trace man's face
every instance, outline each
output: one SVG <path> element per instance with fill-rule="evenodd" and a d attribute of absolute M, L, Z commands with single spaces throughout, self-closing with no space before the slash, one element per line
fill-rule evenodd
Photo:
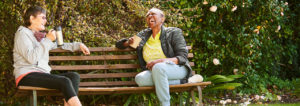
<path fill-rule="evenodd" d="M 146 16 L 146 20 L 148 25 L 151 29 L 156 28 L 161 26 L 164 21 L 164 17 L 163 16 L 159 11 L 160 10 L 152 9 L 150 10 L 149 10 Z"/>

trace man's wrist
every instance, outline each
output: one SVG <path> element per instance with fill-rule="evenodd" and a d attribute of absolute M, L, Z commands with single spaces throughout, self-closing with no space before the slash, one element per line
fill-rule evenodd
<path fill-rule="evenodd" d="M 128 40 L 124 42 L 123 45 L 123 46 L 128 47 L 129 45 L 129 40 Z"/>

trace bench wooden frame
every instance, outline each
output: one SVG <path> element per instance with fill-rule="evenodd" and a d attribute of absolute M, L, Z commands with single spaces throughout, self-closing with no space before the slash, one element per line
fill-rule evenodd
<path fill-rule="evenodd" d="M 148 93 L 155 92 L 155 86 L 147 87 L 138 87 L 134 80 L 135 75 L 139 73 L 136 70 L 140 67 L 136 62 L 137 57 L 135 53 L 135 50 L 130 48 L 122 50 L 114 47 L 92 47 L 94 48 L 89 48 L 92 54 L 91 56 L 74 56 L 75 53 L 71 56 L 67 54 L 71 51 L 68 51 L 60 49 L 51 50 L 50 52 L 51 54 L 56 53 L 56 54 L 67 53 L 62 56 L 50 56 L 50 65 L 53 71 L 75 71 L 79 73 L 81 79 L 79 91 L 79 95 L 102 95 L 121 94 L 125 94 Z M 20 96 L 31 95 L 30 105 L 37 106 L 37 96 L 49 96 L 62 95 L 59 91 L 52 89 L 43 88 L 37 87 L 23 86 L 19 86 L 17 91 L 16 96 Z M 179 92 L 188 91 L 189 95 L 187 99 L 187 104 L 189 104 L 189 99 L 191 95 L 193 104 L 196 105 L 194 90 L 198 90 L 199 100 L 199 105 L 203 105 L 202 102 L 202 89 L 212 82 L 201 82 L 199 83 L 190 83 L 175 85 L 170 85 L 170 92 Z M 72 62 L 83 61 L 103 61 L 101 65 L 65 65 L 52 65 L 51 66 L 52 62 L 65 61 Z M 105 80 L 99 81 L 89 82 L 91 81 L 85 82 L 82 80 L 86 79 L 91 79 L 93 78 L 100 78 Z M 119 78 L 127 78 L 132 79 L 129 81 L 123 81 Z M 125 63 L 119 64 L 119 62 L 108 62 L 110 61 L 125 61 Z M 192 59 L 193 54 L 189 52 L 188 57 Z M 134 70 L 133 72 L 126 72 L 121 70 Z M 90 72 L 99 72 L 99 70 L 103 71 L 95 74 Z M 193 62 L 190 62 L 191 66 L 195 66 Z M 180 105 L 182 105 L 182 98 L 180 98 Z M 191 48 L 189 45 L 188 47 L 189 51 Z M 113 73 L 109 72 L 113 69 Z M 124 53 L 119 55 L 118 53 Z M 114 70 L 120 70 L 122 71 L 116 71 Z M 82 73 L 84 72 L 88 72 L 90 73 Z M 195 72 L 192 73 L 195 74 Z"/>

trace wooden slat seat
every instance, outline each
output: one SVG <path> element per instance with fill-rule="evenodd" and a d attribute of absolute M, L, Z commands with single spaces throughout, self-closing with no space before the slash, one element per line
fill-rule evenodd
<path fill-rule="evenodd" d="M 79 90 L 79 95 L 100 95 L 123 94 L 142 93 L 146 93 L 155 92 L 155 86 L 143 87 L 139 87 L 134 80 L 134 78 L 140 71 L 140 66 L 137 61 L 137 55 L 135 54 L 135 50 L 130 48 L 122 50 L 114 47 L 93 47 L 89 48 L 91 52 L 91 56 L 84 56 L 77 52 L 73 53 L 69 51 L 60 49 L 51 50 L 49 60 L 52 71 L 59 73 L 63 73 L 69 71 L 74 71 L 79 73 L 81 80 Z M 23 86 L 19 86 L 18 89 L 17 96 L 33 95 L 36 99 L 35 95 L 42 96 L 63 95 L 56 90 L 44 88 L 37 87 Z M 175 85 L 170 85 L 170 92 L 180 92 L 187 91 L 191 93 L 193 97 L 194 90 L 199 90 L 199 104 L 203 103 L 201 99 L 202 98 L 201 87 L 203 88 L 212 82 L 201 82 L 199 83 L 190 83 Z M 189 53 L 187 58 L 191 59 L 194 57 L 193 53 Z M 195 65 L 194 62 L 190 62 L 191 67 Z M 191 51 L 191 46 L 186 47 Z M 194 104 L 196 99 L 193 99 Z M 194 70 L 192 74 L 195 74 Z"/>
<path fill-rule="evenodd" d="M 92 82 L 81 82 L 79 86 L 84 87 L 90 87 L 88 86 L 93 87 L 100 87 L 98 86 L 103 87 L 101 86 L 105 87 L 118 86 L 134 86 L 138 85 L 134 82 L 136 81 L 104 81 L 98 82 L 100 81 L 96 81 Z"/>
<path fill-rule="evenodd" d="M 113 69 L 133 69 L 140 68 L 139 64 L 115 64 L 113 65 L 65 65 L 63 66 L 59 65 L 61 66 L 53 65 L 51 66 L 52 70 L 95 70 L 99 69 L 97 70 Z M 189 63 L 191 64 L 189 65 L 194 66 L 194 63 L 192 62 Z"/>
<path fill-rule="evenodd" d="M 131 72 L 129 73 L 114 73 L 100 74 L 80 74 L 80 78 L 82 79 L 97 78 L 117 78 L 124 77 L 122 78 L 127 77 L 136 77 L 134 76 L 138 74 L 138 72 Z"/>
<path fill-rule="evenodd" d="M 51 61 L 80 61 L 95 60 L 130 60 L 130 59 L 132 60 L 137 59 L 137 55 L 102 55 L 100 56 L 52 56 L 48 59 Z M 191 54 L 190 52 L 188 55 L 188 58 L 192 58 L 193 56 L 192 52 Z"/>
<path fill-rule="evenodd" d="M 115 69 L 135 69 L 141 67 L 137 64 L 116 64 L 112 65 L 76 65 L 60 66 L 54 65 L 50 67 L 54 70 L 98 70 L 96 69 L 100 70 Z"/>
<path fill-rule="evenodd" d="M 154 86 L 151 86 L 147 87 L 108 87 L 110 88 L 104 87 L 83 87 L 79 88 L 80 95 L 91 94 L 91 95 L 96 94 L 129 94 L 132 92 L 140 93 L 147 92 L 151 92 L 155 91 L 155 87 Z M 195 89 L 194 86 L 205 86 L 211 84 L 211 82 L 203 82 L 201 83 L 189 83 L 177 85 L 170 85 L 170 92 L 173 92 L 186 91 L 186 89 Z M 47 91 L 53 91 L 50 93 L 57 92 L 53 94 L 55 95 L 61 93 L 53 89 L 50 89 L 38 87 L 24 86 L 20 86 L 19 89 L 26 90 L 30 90 Z M 90 92 L 95 92 L 93 93 L 88 93 Z M 42 93 L 38 93 L 38 94 L 42 94 L 43 95 Z M 52 94 L 48 94 L 46 95 L 50 95 Z M 96 93 L 97 92 L 99 93 Z"/>
<path fill-rule="evenodd" d="M 135 49 L 129 48 L 124 49 L 120 49 L 113 47 L 89 47 L 90 52 L 124 52 L 135 51 Z M 49 51 L 53 53 L 60 52 L 71 52 L 71 51 L 60 49 L 57 49 Z M 189 51 L 192 47 L 191 46 L 187 46 L 187 48 Z"/>

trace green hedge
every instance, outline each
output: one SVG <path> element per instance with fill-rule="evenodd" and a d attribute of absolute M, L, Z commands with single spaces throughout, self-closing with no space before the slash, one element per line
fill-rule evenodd
<path fill-rule="evenodd" d="M 233 70 L 238 69 L 237 74 L 244 74 L 244 77 L 237 81 L 244 85 L 233 92 L 249 94 L 260 93 L 267 93 L 266 89 L 269 88 L 277 90 L 289 90 L 294 88 L 290 84 L 290 80 L 299 76 L 299 26 L 299 1 L 295 0 L 271 0 L 267 1 L 253 0 L 227 0 L 223 1 L 215 0 L 201 0 L 146 1 L 132 0 L 90 0 L 86 1 L 82 0 L 70 0 L 66 1 L 56 0 L 2 0 L 0 3 L 0 36 L 1 40 L 0 44 L 1 48 L 0 53 L 0 81 L 0 104 L 10 104 L 17 103 L 14 99 L 15 87 L 13 74 L 12 59 L 12 53 L 14 34 L 18 27 L 22 22 L 22 15 L 27 8 L 32 5 L 39 5 L 47 9 L 48 29 L 56 25 L 62 25 L 66 42 L 81 41 L 90 47 L 101 46 L 114 46 L 115 41 L 121 38 L 128 37 L 147 27 L 145 23 L 145 15 L 148 9 L 152 7 L 157 7 L 162 9 L 165 13 L 167 18 L 164 26 L 173 26 L 183 29 L 185 37 L 189 45 L 193 46 L 194 59 L 195 65 L 194 70 L 206 77 L 218 74 L 229 75 L 234 74 Z M 105 96 L 80 98 L 86 103 L 98 103 L 94 100 L 104 101 Z M 213 61 L 214 57 L 220 61 L 221 65 L 214 65 Z M 216 6 L 217 10 L 214 12 L 210 11 L 211 6 Z M 153 98 L 144 95 L 143 98 Z M 126 98 L 121 100 L 126 102 Z M 233 9 L 236 5 L 236 10 Z M 134 102 L 139 104 L 139 101 Z"/>
<path fill-rule="evenodd" d="M 201 1 L 195 0 L 178 0 L 166 3 L 161 3 L 170 13 L 174 13 L 173 15 L 176 19 L 172 20 L 173 23 L 184 30 L 187 38 L 194 49 L 196 65 L 197 68 L 195 70 L 206 76 L 210 76 L 216 74 L 223 74 L 227 75 L 234 74 L 233 70 L 237 69 L 238 73 L 246 75 L 243 79 L 238 81 L 245 85 L 238 91 L 241 93 L 267 93 L 262 91 L 269 86 L 278 86 L 279 90 L 286 88 L 286 90 L 292 89 L 291 83 L 286 83 L 285 80 L 299 77 L 300 73 L 299 69 L 299 36 L 298 32 L 299 26 L 299 17 L 296 12 L 297 8 L 299 9 L 299 1 L 290 0 L 290 2 L 281 0 L 272 0 L 268 1 L 250 0 L 237 1 L 231 0 L 224 1 L 212 0 Z M 213 65 L 213 58 L 220 60 L 221 65 Z M 209 9 L 214 6 L 218 9 L 214 12 Z"/>

